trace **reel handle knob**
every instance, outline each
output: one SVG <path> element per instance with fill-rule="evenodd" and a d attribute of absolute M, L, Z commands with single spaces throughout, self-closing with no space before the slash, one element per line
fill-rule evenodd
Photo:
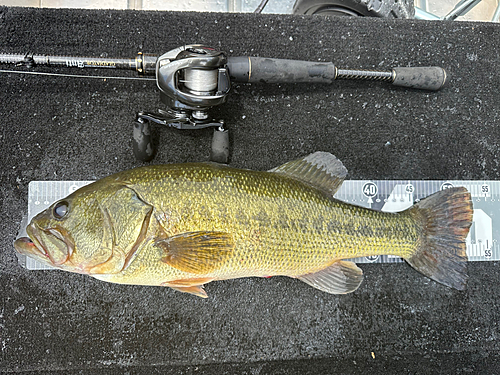
<path fill-rule="evenodd" d="M 212 140 L 210 156 L 210 160 L 218 163 L 227 164 L 229 160 L 229 135 L 228 130 L 221 127 L 221 128 L 215 128 Z"/>
<path fill-rule="evenodd" d="M 133 152 L 137 160 L 145 162 L 151 161 L 155 157 L 156 148 L 153 139 L 151 125 L 149 121 L 138 117 L 134 124 L 132 140 L 133 148 Z"/>

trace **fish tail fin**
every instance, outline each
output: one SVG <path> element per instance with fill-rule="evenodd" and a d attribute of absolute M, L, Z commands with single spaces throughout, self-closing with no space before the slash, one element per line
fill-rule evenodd
<path fill-rule="evenodd" d="M 409 209 L 410 213 L 420 222 L 423 234 L 419 240 L 419 244 L 415 252 L 406 258 L 407 262 L 418 271 L 430 278 L 444 285 L 460 290 L 464 290 L 468 279 L 467 270 L 466 238 L 472 223 L 473 211 L 471 196 L 465 187 L 455 187 L 440 191 L 419 202 Z"/>

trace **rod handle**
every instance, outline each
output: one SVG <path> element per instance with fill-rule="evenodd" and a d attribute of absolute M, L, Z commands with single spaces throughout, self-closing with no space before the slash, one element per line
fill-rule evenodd
<path fill-rule="evenodd" d="M 237 82 L 264 83 L 331 83 L 335 78 L 335 68 L 333 63 L 329 62 L 316 62 L 269 58 L 240 56 L 238 57 L 229 57 L 227 63 L 228 68 L 230 75 L 230 79 Z"/>
<path fill-rule="evenodd" d="M 397 67 L 392 69 L 394 77 L 393 82 L 394 85 L 399 86 L 426 90 L 437 91 L 446 86 L 449 80 L 449 76 L 443 68 L 434 66 L 435 67 Z"/>

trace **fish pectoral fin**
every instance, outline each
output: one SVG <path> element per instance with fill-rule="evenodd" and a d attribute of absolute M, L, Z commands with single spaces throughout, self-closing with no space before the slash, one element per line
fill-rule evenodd
<path fill-rule="evenodd" d="M 314 273 L 303 275 L 298 278 L 308 284 L 322 291 L 333 294 L 343 294 L 350 293 L 356 290 L 363 280 L 363 272 L 355 263 L 348 261 L 337 261 L 328 267 L 320 271 Z"/>
<path fill-rule="evenodd" d="M 231 234 L 223 232 L 200 232 L 189 232 L 180 234 L 170 237 L 156 239 L 155 244 L 163 250 L 164 254 L 162 261 L 179 270 L 190 273 L 199 274 L 205 274 L 218 269 L 225 263 L 230 256 L 234 248 L 234 242 Z"/>
<path fill-rule="evenodd" d="M 279 173 L 307 183 L 319 189 L 328 195 L 333 196 L 341 186 L 347 174 L 347 170 L 344 166 L 341 161 L 331 154 L 326 152 L 316 152 L 297 160 L 291 161 L 280 166 L 270 170 L 269 172 Z"/>
<path fill-rule="evenodd" d="M 188 293 L 195 295 L 202 298 L 208 298 L 207 292 L 203 289 L 203 285 L 214 280 L 210 278 L 195 278 L 193 279 L 184 279 L 167 282 L 160 284 L 163 286 L 169 287 L 173 289 L 181 292 Z"/>

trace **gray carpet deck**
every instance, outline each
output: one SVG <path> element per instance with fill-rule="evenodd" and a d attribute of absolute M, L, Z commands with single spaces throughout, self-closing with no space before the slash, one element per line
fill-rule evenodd
<path fill-rule="evenodd" d="M 0 130 L 2 223 L 0 227 L 0 372 L 123 373 L 242 374 L 385 373 L 499 373 L 500 262 L 471 263 L 469 288 L 461 293 L 429 281 L 404 264 L 362 265 L 366 277 L 358 292 L 343 296 L 328 295 L 296 280 L 286 278 L 230 280 L 207 285 L 208 300 L 160 288 L 108 284 L 81 275 L 58 272 L 27 271 L 18 266 L 12 244 L 27 206 L 28 183 L 32 180 L 90 180 L 139 165 L 131 153 L 132 126 L 136 111 L 160 108 L 159 96 L 154 83 L 146 82 L 27 76 L 1 73 L 0 78 Z M 160 54 L 185 43 L 202 43 L 232 54 L 333 62 L 345 68 L 390 68 L 394 66 L 442 65 L 451 75 L 450 86 L 438 92 L 411 91 L 381 83 L 337 82 L 331 85 L 235 85 L 227 103 L 211 112 L 215 117 L 224 119 L 231 130 L 232 166 L 266 170 L 316 150 L 330 151 L 344 162 L 352 179 L 500 179 L 499 161 L 500 149 L 500 24 L 367 19 L 345 19 L 276 15 L 30 9 L 0 8 L 0 48 L 1 52 L 130 57 L 140 50 Z M 156 128 L 160 146 L 155 163 L 208 160 L 211 130 L 186 132 Z"/>

